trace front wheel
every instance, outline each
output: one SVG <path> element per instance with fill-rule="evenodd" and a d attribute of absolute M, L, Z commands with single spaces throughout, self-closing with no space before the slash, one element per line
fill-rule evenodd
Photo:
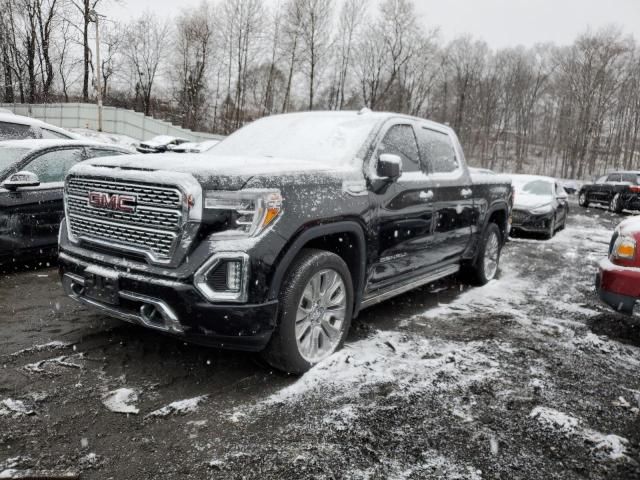
<path fill-rule="evenodd" d="M 291 268 L 284 283 L 280 299 L 279 322 L 263 355 L 266 361 L 274 367 L 287 373 L 302 374 L 341 348 L 349 330 L 353 308 L 354 294 L 350 271 L 342 258 L 330 252 L 312 249 L 307 249 L 302 252 Z"/>
<path fill-rule="evenodd" d="M 471 281 L 478 285 L 484 285 L 495 278 L 498 271 L 502 245 L 502 235 L 498 226 L 494 223 L 489 223 L 481 240 L 480 249 L 476 261 L 470 268 L 468 272 Z"/>
<path fill-rule="evenodd" d="M 589 203 L 587 195 L 587 193 L 583 191 L 581 192 L 580 192 L 578 200 L 579 206 L 584 207 L 582 208 L 587 208 L 589 207 Z"/>

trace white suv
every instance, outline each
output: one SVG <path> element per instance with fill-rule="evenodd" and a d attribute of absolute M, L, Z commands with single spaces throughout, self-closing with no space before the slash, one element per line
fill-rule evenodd
<path fill-rule="evenodd" d="M 0 112 L 0 141 L 5 140 L 40 139 L 76 139 L 80 138 L 79 136 L 60 128 L 29 117 L 20 116 L 9 113 L 4 113 Z"/>

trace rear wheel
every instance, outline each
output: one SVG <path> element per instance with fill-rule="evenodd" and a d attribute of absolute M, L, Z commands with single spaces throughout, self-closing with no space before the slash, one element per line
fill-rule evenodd
<path fill-rule="evenodd" d="M 291 268 L 284 283 L 280 299 L 279 323 L 263 355 L 266 361 L 277 369 L 290 373 L 301 374 L 328 357 L 342 347 L 350 326 L 354 296 L 351 276 L 348 267 L 340 257 L 332 253 L 320 250 L 309 249 L 303 251 Z"/>
<path fill-rule="evenodd" d="M 580 192 L 578 200 L 579 205 L 584 208 L 588 208 L 589 207 L 589 203 L 587 194 L 585 191 L 581 191 L 583 192 Z"/>
<path fill-rule="evenodd" d="M 622 206 L 621 195 L 617 192 L 612 198 L 609 205 L 609 210 L 614 213 L 621 213 L 623 209 Z"/>
<path fill-rule="evenodd" d="M 475 262 L 467 271 L 470 281 L 478 285 L 484 285 L 495 278 L 498 271 L 502 245 L 502 235 L 498 226 L 494 223 L 489 223 L 481 240 L 480 249 L 478 256 Z"/>

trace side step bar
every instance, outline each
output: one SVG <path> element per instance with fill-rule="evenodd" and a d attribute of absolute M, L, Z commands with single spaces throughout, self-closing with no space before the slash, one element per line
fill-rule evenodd
<path fill-rule="evenodd" d="M 417 288 L 434 282 L 441 279 L 455 274 L 460 271 L 460 265 L 451 265 L 405 284 L 393 288 L 363 300 L 361 305 L 361 309 L 365 309 L 392 298 Z"/>

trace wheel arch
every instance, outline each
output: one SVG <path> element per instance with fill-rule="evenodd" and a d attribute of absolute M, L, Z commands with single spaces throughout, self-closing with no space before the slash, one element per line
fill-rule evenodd
<path fill-rule="evenodd" d="M 353 317 L 355 318 L 360 310 L 365 283 L 366 269 L 366 243 L 364 229 L 357 221 L 345 220 L 303 228 L 288 245 L 284 247 L 278 258 L 272 278 L 268 296 L 270 300 L 277 299 L 281 290 L 284 280 L 292 264 L 303 249 L 308 248 L 314 248 L 329 251 L 338 255 L 343 259 L 351 271 L 354 291 L 354 308 Z"/>

